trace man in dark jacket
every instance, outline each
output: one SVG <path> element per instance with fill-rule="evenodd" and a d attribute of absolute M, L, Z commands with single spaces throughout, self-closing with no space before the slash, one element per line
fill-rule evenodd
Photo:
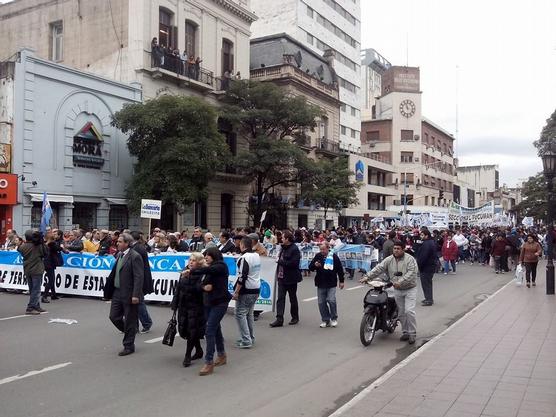
<path fill-rule="evenodd" d="M 423 291 L 425 297 L 421 304 L 424 306 L 433 306 L 433 284 L 432 282 L 438 260 L 437 255 L 437 246 L 434 240 L 432 239 L 430 231 L 427 229 L 423 229 L 420 234 L 420 239 L 422 243 L 417 254 L 417 261 L 420 273 L 420 278 Z"/>
<path fill-rule="evenodd" d="M 270 327 L 282 327 L 284 319 L 285 303 L 286 294 L 289 294 L 291 318 L 290 325 L 294 325 L 299 322 L 299 318 L 297 294 L 297 285 L 302 279 L 300 268 L 300 264 L 301 254 L 298 247 L 294 242 L 294 236 L 290 231 L 286 230 L 283 234 L 283 241 L 282 246 L 277 263 L 276 277 L 277 283 L 276 320 L 270 323 Z"/>
<path fill-rule="evenodd" d="M 104 256 L 110 253 L 110 249 L 112 242 L 110 235 L 108 230 L 101 230 L 100 232 L 100 236 L 101 238 L 99 244 L 99 248 L 98 255 L 100 256 Z"/>
<path fill-rule="evenodd" d="M 37 315 L 46 311 L 40 307 L 40 297 L 42 280 L 45 269 L 44 264 L 44 259 L 47 254 L 47 250 L 43 243 L 42 235 L 37 231 L 29 230 L 25 232 L 25 243 L 21 244 L 17 249 L 23 259 L 23 266 L 24 274 L 28 284 L 30 299 L 26 310 L 26 314 L 31 315 Z"/>
<path fill-rule="evenodd" d="M 141 255 L 129 247 L 133 241 L 132 235 L 123 232 L 118 238 L 117 245 L 119 253 L 117 257 L 112 270 L 107 280 L 104 290 L 104 298 L 112 300 L 110 311 L 110 319 L 117 329 L 124 333 L 123 343 L 124 349 L 117 354 L 120 356 L 125 356 L 134 353 L 135 349 L 135 336 L 137 331 L 138 309 L 138 305 L 142 302 L 143 298 L 144 264 Z"/>
<path fill-rule="evenodd" d="M 56 300 L 60 298 L 56 295 L 55 280 L 55 268 L 63 265 L 63 259 L 61 254 L 62 250 L 60 245 L 57 239 L 60 234 L 58 230 L 48 231 L 45 237 L 47 249 L 47 254 L 44 259 L 44 263 L 47 281 L 45 285 L 45 289 L 40 302 L 46 303 L 50 303 L 49 296 L 50 295 L 52 300 Z"/>
<path fill-rule="evenodd" d="M 84 248 L 82 240 L 82 235 L 80 231 L 76 229 L 70 232 L 70 240 L 65 248 L 70 252 L 75 252 L 82 253 Z"/>
<path fill-rule="evenodd" d="M 315 286 L 317 287 L 318 305 L 322 321 L 320 325 L 321 328 L 331 327 L 337 327 L 338 321 L 336 295 L 336 289 L 339 279 L 339 288 L 344 289 L 344 271 L 340 260 L 336 254 L 330 254 L 329 243 L 324 243 L 320 245 L 320 252 L 314 257 L 309 266 L 309 271 L 316 271 L 315 280 Z"/>
<path fill-rule="evenodd" d="M 140 255 L 143 261 L 144 272 L 143 289 L 143 295 L 151 294 L 154 290 L 153 285 L 152 275 L 149 262 L 148 261 L 148 254 L 145 242 L 144 242 L 142 232 L 134 231 L 130 233 L 133 239 L 131 246 L 131 248 Z M 138 316 L 142 326 L 140 333 L 149 333 L 153 323 L 144 300 L 138 305 Z"/>
<path fill-rule="evenodd" d="M 226 231 L 222 231 L 219 237 L 219 242 L 217 246 L 220 251 L 224 254 L 230 253 L 234 253 L 236 248 L 234 242 L 230 237 L 230 233 Z"/>

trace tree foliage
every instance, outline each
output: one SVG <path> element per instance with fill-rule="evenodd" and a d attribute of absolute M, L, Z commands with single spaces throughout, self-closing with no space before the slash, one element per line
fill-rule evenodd
<path fill-rule="evenodd" d="M 247 210 L 257 226 L 264 211 L 271 208 L 274 200 L 269 196 L 276 188 L 294 186 L 309 181 L 314 173 L 314 163 L 295 143 L 296 138 L 302 138 L 307 130 L 313 130 L 316 125 L 316 118 L 322 115 L 321 109 L 308 103 L 304 97 L 289 95 L 273 84 L 247 80 L 232 83 L 224 99 L 221 115 L 234 126 L 239 135 L 248 144 L 248 148 L 239 151 L 234 164 L 240 174 L 253 179 L 253 197 Z"/>
<path fill-rule="evenodd" d="M 535 141 L 534 144 L 538 151 L 538 155 L 541 156 L 545 154 L 549 150 L 552 145 L 552 151 L 556 152 L 556 109 L 548 120 L 547 118 L 546 124 L 543 129 L 540 136 L 539 140 Z"/>
<path fill-rule="evenodd" d="M 217 114 L 213 107 L 198 98 L 193 97 L 165 95 L 144 103 L 127 105 L 113 116 L 112 124 L 128 136 L 127 144 L 130 154 L 137 158 L 134 175 L 127 187 L 127 192 L 130 203 L 130 209 L 135 213 L 139 208 L 141 198 L 159 199 L 166 203 L 173 203 L 180 210 L 196 201 L 206 198 L 208 183 L 229 157 L 229 150 L 223 137 L 217 132 Z"/>
<path fill-rule="evenodd" d="M 522 216 L 534 217 L 536 219 L 546 219 L 548 206 L 547 203 L 547 191 L 546 180 L 542 172 L 528 178 L 528 179 L 522 186 L 522 202 L 516 207 Z"/>
<path fill-rule="evenodd" d="M 313 204 L 318 205 L 324 209 L 324 219 L 326 220 L 329 209 L 339 210 L 350 205 L 358 204 L 357 192 L 362 184 L 350 180 L 354 174 L 349 168 L 347 158 L 339 158 L 334 160 L 323 159 L 317 162 L 317 168 L 316 173 L 313 177 L 313 183 L 304 191 L 303 196 L 305 199 Z"/>

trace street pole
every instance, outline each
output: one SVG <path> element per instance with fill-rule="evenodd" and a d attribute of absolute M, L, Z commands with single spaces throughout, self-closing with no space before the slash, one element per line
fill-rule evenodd
<path fill-rule="evenodd" d="M 404 227 L 407 226 L 407 172 L 408 171 L 404 172 L 404 206 L 403 221 L 403 225 Z"/>
<path fill-rule="evenodd" d="M 552 175 L 547 178 L 548 192 L 547 200 L 548 206 L 547 232 L 548 240 L 547 238 L 548 250 L 548 257 L 546 269 L 546 295 L 555 295 L 555 269 L 553 260 L 554 240 L 554 208 L 553 185 L 553 181 L 554 177 Z"/>

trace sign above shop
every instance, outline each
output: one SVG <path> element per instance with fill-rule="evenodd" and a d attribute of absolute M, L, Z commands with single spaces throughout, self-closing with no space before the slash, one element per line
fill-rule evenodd
<path fill-rule="evenodd" d="M 0 174 L 0 205 L 17 205 L 18 176 L 14 174 Z"/>
<path fill-rule="evenodd" d="M 97 169 L 101 169 L 104 164 L 104 159 L 102 155 L 102 149 L 103 143 L 102 136 L 95 127 L 92 122 L 87 122 L 83 128 L 73 137 L 73 164 L 77 167 Z"/>

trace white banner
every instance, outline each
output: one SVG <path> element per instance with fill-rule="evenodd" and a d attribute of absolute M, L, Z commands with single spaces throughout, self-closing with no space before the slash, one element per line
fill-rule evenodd
<path fill-rule="evenodd" d="M 161 200 L 157 200 L 141 199 L 141 211 L 140 218 L 161 219 L 161 214 L 162 202 Z"/>
<path fill-rule="evenodd" d="M 56 268 L 55 281 L 57 293 L 84 296 L 102 297 L 105 283 L 114 262 L 114 257 L 110 255 L 101 257 L 89 254 L 70 253 L 64 255 L 64 266 Z M 163 254 L 149 257 L 153 280 L 154 292 L 144 297 L 148 301 L 160 301 L 171 302 L 173 297 L 180 273 L 188 263 L 189 253 L 183 254 Z M 28 289 L 27 281 L 23 275 L 22 259 L 19 253 L 14 251 L 0 251 L 0 288 L 26 290 Z M 273 311 L 274 286 L 276 263 L 274 259 L 266 257 L 261 257 L 261 292 L 255 308 L 262 311 Z M 228 284 L 229 291 L 232 292 L 236 279 L 236 263 L 237 257 L 224 256 L 230 274 Z M 231 301 L 229 306 L 234 307 L 236 302 Z"/>
<path fill-rule="evenodd" d="M 478 208 L 470 208 L 462 206 L 454 202 L 452 202 L 449 208 L 449 223 L 460 224 L 460 225 L 466 223 L 471 226 L 477 226 L 490 225 L 494 220 L 494 202 L 490 202 Z"/>

